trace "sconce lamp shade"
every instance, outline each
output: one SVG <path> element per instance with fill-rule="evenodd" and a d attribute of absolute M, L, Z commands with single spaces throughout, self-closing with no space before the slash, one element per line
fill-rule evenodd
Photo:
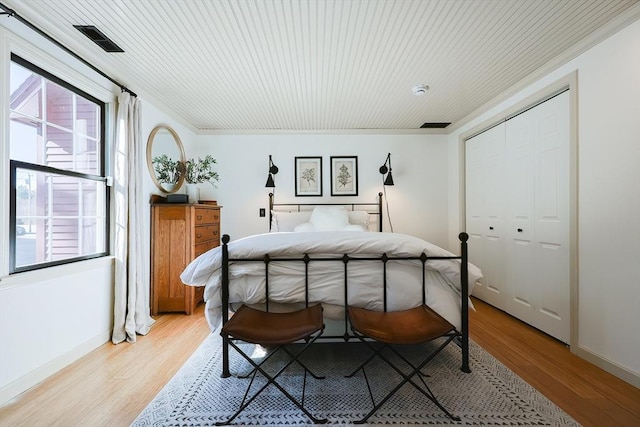
<path fill-rule="evenodd" d="M 384 164 L 379 168 L 379 172 L 383 175 L 387 174 L 387 175 L 384 180 L 383 185 L 388 186 L 392 186 L 394 185 L 394 181 L 393 181 L 391 164 L 390 157 L 390 153 L 389 153 L 386 159 Z"/>
<path fill-rule="evenodd" d="M 266 182 L 266 183 L 265 187 L 274 188 L 275 188 L 275 185 L 272 174 L 270 173 L 269 172 L 268 178 Z"/>
<path fill-rule="evenodd" d="M 384 185 L 387 186 L 394 186 L 394 183 L 391 171 L 389 171 L 384 181 Z"/>
<path fill-rule="evenodd" d="M 277 174 L 279 170 L 277 166 L 273 164 L 272 157 L 273 156 L 269 155 L 269 172 L 265 187 L 271 188 L 275 188 L 275 184 L 274 180 L 273 175 Z"/>

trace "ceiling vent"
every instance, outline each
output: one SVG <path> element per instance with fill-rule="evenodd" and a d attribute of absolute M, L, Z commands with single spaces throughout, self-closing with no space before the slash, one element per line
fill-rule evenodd
<path fill-rule="evenodd" d="M 450 123 L 444 122 L 426 122 L 419 128 L 433 129 L 437 128 L 441 129 L 446 127 L 452 123 L 448 122 Z"/>
<path fill-rule="evenodd" d="M 107 52 L 113 53 L 116 52 L 124 52 L 124 50 L 117 45 L 96 27 L 91 25 L 87 26 L 79 25 L 74 25 L 74 28 L 78 29 L 82 33 Z"/>

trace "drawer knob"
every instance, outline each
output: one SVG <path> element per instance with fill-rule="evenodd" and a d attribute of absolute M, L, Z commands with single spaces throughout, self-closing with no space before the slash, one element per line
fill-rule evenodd
<path fill-rule="evenodd" d="M 202 215 L 197 215 L 197 220 L 202 220 L 203 216 L 202 218 Z"/>
<path fill-rule="evenodd" d="M 489 229 L 492 230 L 495 228 L 492 226 L 490 226 Z"/>
<path fill-rule="evenodd" d="M 518 232 L 520 233 L 524 231 L 523 230 L 522 228 L 518 228 L 517 231 Z"/>
<path fill-rule="evenodd" d="M 201 238 L 202 236 L 202 234 L 201 233 L 197 233 L 196 236 L 197 238 Z"/>

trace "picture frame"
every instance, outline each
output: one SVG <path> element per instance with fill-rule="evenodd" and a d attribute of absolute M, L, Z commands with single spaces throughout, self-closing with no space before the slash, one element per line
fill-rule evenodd
<path fill-rule="evenodd" d="M 300 156 L 295 158 L 295 197 L 314 196 L 322 196 L 322 157 L 316 156 Z"/>
<path fill-rule="evenodd" d="M 357 156 L 330 156 L 331 172 L 331 196 L 358 196 L 358 165 Z"/>

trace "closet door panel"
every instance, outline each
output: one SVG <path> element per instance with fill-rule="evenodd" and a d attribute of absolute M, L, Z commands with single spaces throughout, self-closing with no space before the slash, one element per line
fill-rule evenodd
<path fill-rule="evenodd" d="M 530 241 L 520 240 L 512 243 L 509 248 L 509 264 L 507 270 L 507 301 L 505 310 L 516 317 L 530 324 L 533 320 L 534 306 L 537 295 L 536 288 L 537 278 L 535 265 L 531 262 L 532 256 L 535 252 L 535 247 Z"/>
<path fill-rule="evenodd" d="M 493 305 L 500 306 L 504 304 L 504 290 L 505 282 L 504 271 L 505 259 L 504 236 L 504 177 L 505 171 L 504 124 L 500 124 L 468 140 L 466 144 L 466 203 L 467 207 L 466 228 L 470 236 L 469 251 L 471 255 L 470 260 L 483 270 L 484 278 L 474 291 L 474 295 Z"/>
<path fill-rule="evenodd" d="M 539 153 L 536 200 L 536 220 L 539 225 L 537 235 L 538 240 L 543 241 L 556 241 L 561 238 L 565 232 L 566 222 L 563 218 L 566 212 L 565 205 L 567 201 L 563 199 L 568 196 L 562 187 L 566 179 L 563 179 L 561 167 L 562 161 L 562 153 L 557 150 L 548 150 Z"/>
<path fill-rule="evenodd" d="M 507 170 L 506 174 L 507 192 L 506 198 L 507 212 L 507 227 L 505 243 L 507 256 L 506 261 L 506 302 L 504 310 L 528 323 L 532 322 L 536 295 L 535 291 L 536 275 L 535 264 L 531 261 L 535 258 L 534 231 L 534 165 L 535 125 L 530 115 L 523 113 L 506 122 L 505 137 Z"/>
<path fill-rule="evenodd" d="M 535 222 L 537 254 L 539 295 L 536 307 L 536 327 L 565 342 L 569 342 L 570 328 L 570 305 L 569 196 L 569 93 L 565 92 L 536 107 L 537 113 L 535 199 Z"/>
<path fill-rule="evenodd" d="M 500 124 L 482 134 L 484 138 L 484 149 L 482 187 L 483 198 L 482 203 L 485 219 L 486 234 L 496 240 L 503 241 L 504 237 L 505 193 L 505 128 L 504 124 Z"/>
<path fill-rule="evenodd" d="M 477 136 L 467 141 L 465 159 L 466 157 L 466 215 L 467 233 L 476 238 L 481 238 L 485 223 L 482 202 L 483 195 L 482 190 L 483 162 L 483 145 L 481 136 Z"/>
<path fill-rule="evenodd" d="M 542 330 L 545 323 L 550 323 L 551 327 L 550 334 L 555 336 L 553 330 L 560 329 L 553 327 L 553 323 L 562 321 L 566 316 L 564 307 L 568 302 L 568 295 L 564 296 L 564 292 L 558 292 L 567 285 L 564 279 L 566 267 L 563 262 L 562 247 L 558 245 L 546 244 L 540 244 L 538 248 L 538 256 L 540 268 L 538 286 L 538 300 L 537 309 L 542 317 L 543 323 L 540 325 Z M 546 317 L 551 317 L 551 319 L 546 319 Z M 543 322 L 549 320 L 551 322 Z"/>

